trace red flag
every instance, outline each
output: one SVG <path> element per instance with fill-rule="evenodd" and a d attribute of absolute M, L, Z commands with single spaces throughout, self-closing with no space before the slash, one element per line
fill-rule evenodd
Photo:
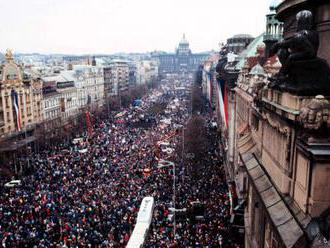
<path fill-rule="evenodd" d="M 88 130 L 89 136 L 91 136 L 93 131 L 91 120 L 90 113 L 89 111 L 86 111 L 86 122 Z"/>

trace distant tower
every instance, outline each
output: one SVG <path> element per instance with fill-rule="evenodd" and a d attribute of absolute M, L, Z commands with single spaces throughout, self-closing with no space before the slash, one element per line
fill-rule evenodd
<path fill-rule="evenodd" d="M 96 61 L 95 56 L 93 56 L 92 61 L 92 66 L 96 66 Z"/>
<path fill-rule="evenodd" d="M 189 47 L 189 43 L 186 38 L 184 33 L 182 39 L 180 42 L 176 52 L 178 56 L 179 55 L 184 55 L 186 56 L 191 54 L 191 51 Z"/>
<path fill-rule="evenodd" d="M 73 66 L 72 63 L 69 63 L 68 66 L 68 70 L 73 70 Z"/>
<path fill-rule="evenodd" d="M 273 45 L 277 42 L 282 39 L 283 35 L 283 23 L 278 21 L 276 18 L 276 9 L 280 2 L 280 0 L 272 0 L 269 8 L 270 12 L 266 15 L 266 32 L 264 36 L 263 40 L 266 46 L 265 51 L 265 57 L 268 58 L 269 56 L 270 50 Z"/>

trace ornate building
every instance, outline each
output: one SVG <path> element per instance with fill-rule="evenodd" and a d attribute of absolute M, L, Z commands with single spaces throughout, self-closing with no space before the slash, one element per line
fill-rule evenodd
<path fill-rule="evenodd" d="M 21 66 L 14 62 L 12 52 L 8 49 L 5 55 L 5 63 L 1 65 L 0 72 L 0 92 L 1 96 L 0 103 L 0 132 L 1 144 L 0 151 L 8 151 L 15 150 L 28 143 L 34 140 L 33 136 L 27 137 L 33 134 L 36 123 L 42 119 L 42 107 L 41 103 L 42 97 L 42 83 L 38 80 L 32 80 L 28 75 L 24 74 Z"/>
<path fill-rule="evenodd" d="M 279 62 L 279 56 L 265 57 L 261 46 L 249 47 L 248 55 L 239 62 L 243 65 L 233 88 L 228 90 L 228 125 L 225 125 L 223 116 L 219 119 L 222 135 L 222 145 L 228 179 L 236 188 L 239 199 L 233 209 L 233 218 L 234 222 L 239 208 L 244 208 L 245 247 L 329 247 L 330 237 L 330 189 L 329 185 L 330 171 L 330 121 L 329 117 L 330 107 L 329 88 L 330 70 L 324 61 L 316 56 L 317 45 L 312 57 L 301 57 L 289 64 Z M 284 22 L 284 35 L 286 41 L 277 43 L 277 48 L 290 47 L 289 54 L 299 53 L 310 47 L 304 45 L 306 41 L 300 35 L 310 34 L 308 38 L 320 36 L 319 56 L 329 60 L 326 51 L 330 49 L 322 39 L 329 38 L 330 29 L 328 29 L 329 20 L 330 6 L 329 1 L 297 1 L 285 0 L 277 7 L 279 20 Z M 322 73 L 315 73 L 312 69 L 317 64 L 323 64 L 322 68 L 316 68 Z M 321 28 L 321 19 L 323 33 L 314 32 L 312 27 Z M 219 81 L 227 81 L 226 72 L 221 74 Z M 299 27 L 302 22 L 305 26 L 303 33 Z M 292 32 L 291 25 L 295 26 L 298 31 Z M 294 77 L 296 72 L 304 77 Z M 305 25 L 312 19 L 313 25 Z M 328 81 L 324 80 L 324 75 L 328 75 Z M 290 44 L 292 36 L 295 45 Z M 295 50 L 297 44 L 301 49 Z M 221 70 L 227 70 L 224 65 Z M 302 11 L 304 7 L 309 11 Z M 310 83 L 305 83 L 307 78 Z"/>
<path fill-rule="evenodd" d="M 227 44 L 226 44 L 228 52 L 232 52 L 236 54 L 238 54 L 242 52 L 254 39 L 251 35 L 247 34 L 237 34 L 227 40 Z"/>
<path fill-rule="evenodd" d="M 103 105 L 104 93 L 104 75 L 102 66 L 80 65 L 74 65 L 72 70 L 62 71 L 60 74 L 66 78 L 70 78 L 74 81 L 77 92 L 77 101 L 76 103 L 78 108 L 90 107 L 92 109 L 97 109 Z"/>
<path fill-rule="evenodd" d="M 200 64 L 201 64 L 203 60 L 207 59 L 208 54 L 206 53 L 193 54 L 189 48 L 189 44 L 184 35 L 179 44 L 178 48 L 177 48 L 175 53 L 152 54 L 153 58 L 159 61 L 159 73 L 161 74 L 184 73 L 188 73 L 195 72 Z"/>
<path fill-rule="evenodd" d="M 269 8 L 269 12 L 266 16 L 266 32 L 264 35 L 264 39 L 263 39 L 266 46 L 265 54 L 268 58 L 271 47 L 278 41 L 283 39 L 283 23 L 279 21 L 276 17 L 276 8 L 279 4 L 279 0 L 273 0 Z"/>

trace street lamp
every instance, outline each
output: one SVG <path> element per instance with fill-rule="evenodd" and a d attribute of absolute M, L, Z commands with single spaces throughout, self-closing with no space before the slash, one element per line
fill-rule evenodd
<path fill-rule="evenodd" d="M 176 167 L 175 163 L 172 162 L 167 160 L 161 159 L 160 159 L 158 164 L 158 168 L 162 168 L 166 167 L 173 166 L 173 199 L 172 197 L 174 211 L 173 216 L 173 226 L 174 240 L 176 236 L 176 216 L 175 212 L 176 208 Z"/>

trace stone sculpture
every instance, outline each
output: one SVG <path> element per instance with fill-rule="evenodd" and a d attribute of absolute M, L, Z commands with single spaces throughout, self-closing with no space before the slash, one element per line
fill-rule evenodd
<path fill-rule="evenodd" d="M 321 94 L 330 95 L 330 68 L 326 61 L 317 57 L 317 53 L 319 46 L 319 36 L 317 31 L 313 30 L 313 17 L 311 11 L 303 10 L 298 13 L 296 17 L 297 21 L 297 30 L 294 36 L 288 39 L 275 43 L 271 50 L 271 56 L 277 54 L 283 67 L 275 77 L 270 79 L 270 87 L 283 91 L 287 91 L 299 95 L 314 95 Z"/>
<path fill-rule="evenodd" d="M 307 137 L 311 140 L 329 140 L 330 137 L 324 136 L 327 131 L 330 127 L 330 102 L 325 97 L 321 95 L 317 95 L 314 99 L 310 100 L 305 106 L 300 109 L 299 121 L 303 128 L 304 128 L 304 132 L 303 137 Z"/>

